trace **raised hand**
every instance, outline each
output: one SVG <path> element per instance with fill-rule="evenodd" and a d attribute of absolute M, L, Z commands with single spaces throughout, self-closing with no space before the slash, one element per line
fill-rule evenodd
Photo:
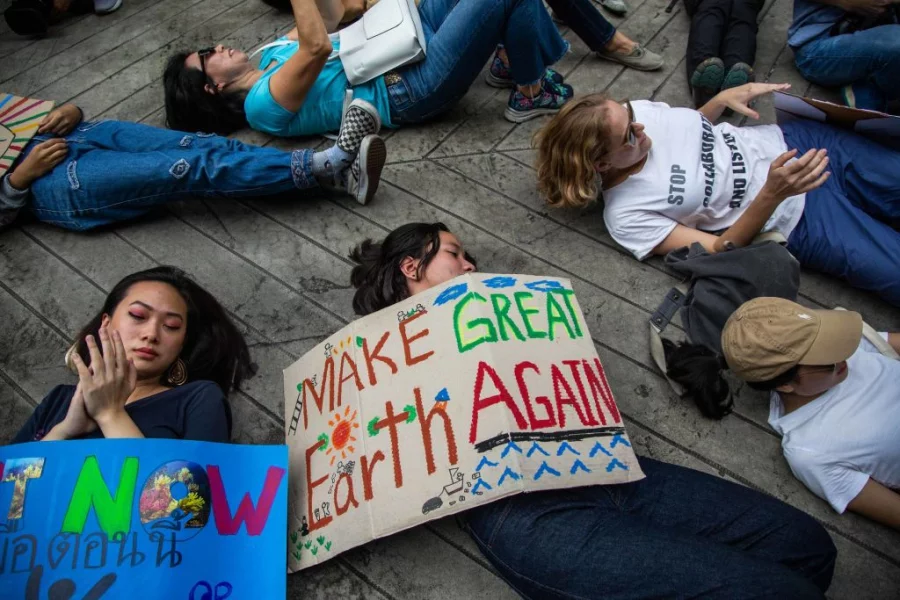
<path fill-rule="evenodd" d="M 101 327 L 98 333 L 102 350 L 98 346 L 92 335 L 86 338 L 91 361 L 89 369 L 77 353 L 73 354 L 73 360 L 78 371 L 87 414 L 101 426 L 112 421 L 125 414 L 124 407 L 136 385 L 137 373 L 132 362 L 128 359 L 119 333 L 115 331 L 110 335 L 107 327 Z"/>
<path fill-rule="evenodd" d="M 65 104 L 51 111 L 42 121 L 38 129 L 38 134 L 51 133 L 57 135 L 66 135 L 72 131 L 82 120 L 82 112 L 78 107 L 72 104 Z"/>
<path fill-rule="evenodd" d="M 785 91 L 791 88 L 790 84 L 747 83 L 743 85 L 725 90 L 719 93 L 716 98 L 722 105 L 726 106 L 736 112 L 757 120 L 760 118 L 758 113 L 749 107 L 749 103 L 756 98 L 763 95 L 777 91 Z"/>
<path fill-rule="evenodd" d="M 825 149 L 811 149 L 795 161 L 790 161 L 799 154 L 797 150 L 791 150 L 782 154 L 771 163 L 768 176 L 763 191 L 780 201 L 792 196 L 807 192 L 822 185 L 831 174 L 826 170 L 829 160 Z"/>

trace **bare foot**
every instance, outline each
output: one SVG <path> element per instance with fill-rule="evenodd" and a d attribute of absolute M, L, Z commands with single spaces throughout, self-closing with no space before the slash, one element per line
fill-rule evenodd
<path fill-rule="evenodd" d="M 518 91 L 528 98 L 533 98 L 540 93 L 541 89 L 541 81 L 533 84 L 527 85 L 521 85 L 517 86 Z"/>
<path fill-rule="evenodd" d="M 501 47 L 497 49 L 497 55 L 505 67 L 509 68 L 509 60 L 508 55 L 505 49 Z"/>
<path fill-rule="evenodd" d="M 609 52 L 628 55 L 632 52 L 637 44 L 619 31 L 616 31 L 612 39 L 605 45 L 604 49 Z"/>

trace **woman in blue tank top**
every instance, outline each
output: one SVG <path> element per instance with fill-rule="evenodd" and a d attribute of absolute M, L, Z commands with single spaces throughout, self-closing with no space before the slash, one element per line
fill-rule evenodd
<path fill-rule="evenodd" d="M 573 94 L 572 88 L 563 82 L 561 75 L 547 68 L 563 56 L 568 48 L 540 0 L 422 0 L 419 10 L 427 47 L 427 57 L 418 63 L 406 65 L 355 87 L 350 84 L 338 57 L 339 41 L 330 39 L 314 0 L 291 0 L 297 27 L 264 50 L 258 69 L 246 53 L 219 45 L 198 51 L 175 54 L 169 61 L 164 74 L 168 126 L 187 131 L 199 130 L 226 134 L 247 125 L 270 134 L 280 136 L 312 135 L 337 130 L 348 91 L 377 108 L 382 124 L 389 127 L 424 121 L 446 111 L 462 98 L 498 45 L 503 43 L 510 66 L 507 85 L 512 88 L 504 116 L 515 123 L 557 111 Z"/>

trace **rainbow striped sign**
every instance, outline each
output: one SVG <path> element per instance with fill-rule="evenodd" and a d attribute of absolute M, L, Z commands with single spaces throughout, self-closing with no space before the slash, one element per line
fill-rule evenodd
<path fill-rule="evenodd" d="M 42 120 L 55 107 L 53 102 L 0 93 L 0 150 L 0 178 L 4 175 L 11 167 L 27 144 L 35 135 Z"/>

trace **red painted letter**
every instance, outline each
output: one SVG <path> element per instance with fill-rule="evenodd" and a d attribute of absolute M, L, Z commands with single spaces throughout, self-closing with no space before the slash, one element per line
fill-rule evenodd
<path fill-rule="evenodd" d="M 470 443 L 475 443 L 477 432 L 478 415 L 479 411 L 501 402 L 505 403 L 514 417 L 518 428 L 527 431 L 528 425 L 505 386 L 492 367 L 480 360 L 476 378 L 471 426 L 470 431 Z M 481 397 L 485 374 L 489 375 L 498 393 L 485 399 Z"/>
<path fill-rule="evenodd" d="M 240 501 L 236 514 L 232 517 L 218 465 L 208 465 L 207 470 L 209 478 L 213 509 L 217 529 L 220 535 L 235 535 L 245 521 L 248 535 L 255 536 L 260 535 L 265 527 L 271 508 L 276 496 L 285 472 L 284 468 L 269 466 L 265 482 L 256 507 L 254 507 L 250 494 L 246 492 Z"/>
<path fill-rule="evenodd" d="M 524 379 L 523 374 L 526 369 L 532 370 L 540 376 L 540 371 L 536 365 L 529 361 L 524 361 L 516 365 L 514 371 L 520 394 L 523 398 L 531 426 L 532 430 L 536 430 L 544 428 L 551 427 L 556 425 L 556 420 L 552 405 L 546 396 L 538 396 L 534 398 L 534 401 L 544 407 L 548 418 L 542 419 L 537 419 L 532 408 L 530 394 Z"/>

